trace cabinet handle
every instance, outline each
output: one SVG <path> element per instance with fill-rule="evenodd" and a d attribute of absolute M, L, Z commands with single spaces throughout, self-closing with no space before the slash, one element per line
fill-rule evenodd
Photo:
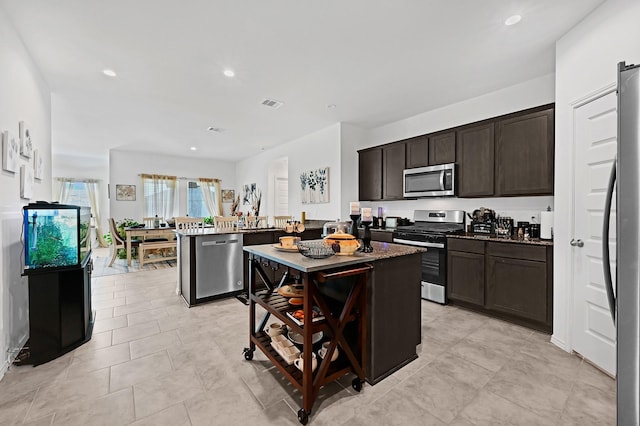
<path fill-rule="evenodd" d="M 576 247 L 582 247 L 584 246 L 584 242 L 580 239 L 577 240 L 573 239 L 570 241 L 570 245 Z"/>

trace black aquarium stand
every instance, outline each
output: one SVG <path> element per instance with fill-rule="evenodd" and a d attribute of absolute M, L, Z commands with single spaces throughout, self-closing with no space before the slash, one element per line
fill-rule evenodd
<path fill-rule="evenodd" d="M 83 265 L 75 268 L 53 271 L 28 271 L 29 299 L 29 357 L 25 362 L 35 366 L 52 360 L 76 348 L 91 339 L 94 321 L 94 315 L 91 308 L 91 275 L 93 267 L 93 261 L 88 256 Z"/>

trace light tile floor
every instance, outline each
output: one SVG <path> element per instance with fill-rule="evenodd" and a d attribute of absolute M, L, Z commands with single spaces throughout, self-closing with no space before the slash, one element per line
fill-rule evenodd
<path fill-rule="evenodd" d="M 248 342 L 248 308 L 232 298 L 188 309 L 175 294 L 176 271 L 168 269 L 99 277 L 93 280 L 93 301 L 97 316 L 92 340 L 69 354 L 37 367 L 13 367 L 0 382 L 0 425 L 57 425 L 210 425 L 247 424 L 296 425 L 300 397 L 258 350 L 252 362 L 243 360 L 242 349 Z M 451 306 L 444 306 L 422 301 L 422 344 L 419 348 L 419 358 L 373 387 L 365 384 L 360 395 L 350 388 L 351 376 L 326 386 L 313 409 L 310 425 L 615 425 L 615 382 L 579 358 L 565 353 L 548 342 L 549 336 Z"/>

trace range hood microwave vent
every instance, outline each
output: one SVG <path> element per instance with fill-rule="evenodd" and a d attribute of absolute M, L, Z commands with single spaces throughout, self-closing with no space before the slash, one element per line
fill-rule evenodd
<path fill-rule="evenodd" d="M 260 103 L 263 105 L 271 108 L 276 109 L 280 108 L 284 104 L 283 102 L 267 98 L 266 98 Z"/>

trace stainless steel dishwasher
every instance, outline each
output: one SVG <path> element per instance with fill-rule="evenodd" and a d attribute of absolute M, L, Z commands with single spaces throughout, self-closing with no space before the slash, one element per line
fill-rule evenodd
<path fill-rule="evenodd" d="M 243 234 L 194 234 L 186 232 L 179 234 L 178 244 L 179 260 L 178 265 L 181 291 L 184 299 L 189 306 L 222 297 L 230 296 L 241 293 L 243 289 L 243 271 L 242 266 L 243 254 L 242 250 L 243 242 Z"/>

